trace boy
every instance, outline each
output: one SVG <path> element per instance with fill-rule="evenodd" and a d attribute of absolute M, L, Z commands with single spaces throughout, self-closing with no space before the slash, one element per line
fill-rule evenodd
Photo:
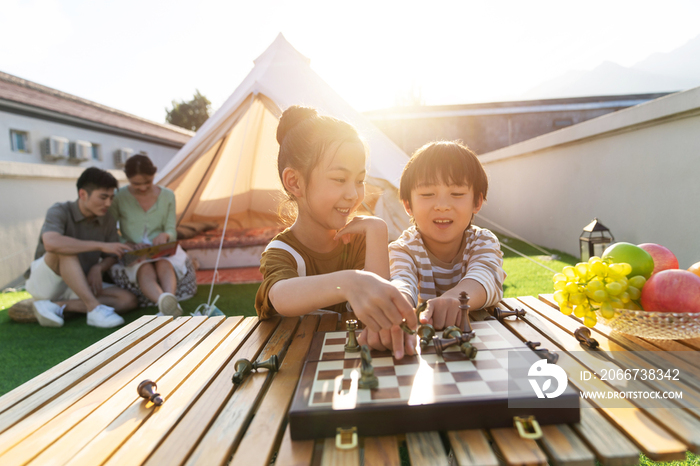
<path fill-rule="evenodd" d="M 35 315 L 41 326 L 58 327 L 63 325 L 63 310 L 74 312 L 87 313 L 87 323 L 91 326 L 107 328 L 123 325 L 124 319 L 115 313 L 127 311 L 137 306 L 136 297 L 128 291 L 117 287 L 102 283 L 102 273 L 108 270 L 124 252 L 129 251 L 130 247 L 119 242 L 115 221 L 108 213 L 117 183 L 116 179 L 108 172 L 91 166 L 83 172 L 77 182 L 79 198 L 75 201 L 56 203 L 48 210 L 40 235 L 39 242 L 26 285 L 27 291 L 37 300 L 32 304 Z"/>
<path fill-rule="evenodd" d="M 487 176 L 477 156 L 467 147 L 457 142 L 432 142 L 417 150 L 404 168 L 400 184 L 400 197 L 407 213 L 411 216 L 413 225 L 389 246 L 390 265 L 392 282 L 415 307 L 420 300 L 428 302 L 428 307 L 421 317 L 421 323 L 430 323 L 438 330 L 450 325 L 459 325 L 461 319 L 458 296 L 463 290 L 469 294 L 471 310 L 496 305 L 502 297 L 502 287 L 505 276 L 502 266 L 502 254 L 497 237 L 489 231 L 472 225 L 473 215 L 479 212 L 486 197 L 488 186 Z M 408 354 L 413 354 L 414 338 L 404 340 L 403 333 L 390 329 L 379 333 L 364 331 L 359 341 L 378 349 L 393 348 L 395 356 L 400 359 L 402 345 Z"/>

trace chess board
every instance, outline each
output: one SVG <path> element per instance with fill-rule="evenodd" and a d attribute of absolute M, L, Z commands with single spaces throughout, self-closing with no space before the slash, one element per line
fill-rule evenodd
<path fill-rule="evenodd" d="M 337 428 L 358 427 L 358 435 L 385 435 L 422 431 L 506 427 L 513 426 L 513 416 L 535 415 L 540 424 L 579 422 L 579 409 L 508 408 L 508 400 L 517 397 L 535 397 L 533 390 L 527 383 L 516 386 L 508 378 L 508 353 L 515 351 L 528 361 L 536 362 L 540 358 L 498 321 L 471 322 L 476 335 L 471 344 L 479 350 L 475 359 L 471 360 L 462 354 L 457 346 L 450 347 L 439 356 L 432 343 L 418 355 L 395 360 L 389 351 L 371 351 L 372 365 L 379 382 L 378 389 L 358 389 L 361 359 L 360 353 L 344 352 L 348 332 L 318 332 L 314 337 L 289 413 L 291 436 L 296 440 L 334 436 Z"/>

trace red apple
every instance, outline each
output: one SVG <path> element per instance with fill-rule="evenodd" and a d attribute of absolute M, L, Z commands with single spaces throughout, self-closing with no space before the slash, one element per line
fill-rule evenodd
<path fill-rule="evenodd" d="M 652 257 L 654 261 L 654 268 L 652 274 L 655 274 L 663 270 L 675 269 L 679 269 L 679 263 L 675 255 L 667 248 L 661 245 L 653 243 L 644 243 L 637 246 L 648 252 Z"/>
<path fill-rule="evenodd" d="M 641 297 L 641 304 L 645 311 L 654 312 L 700 312 L 700 277 L 686 270 L 664 270 L 651 276 L 642 288 Z"/>

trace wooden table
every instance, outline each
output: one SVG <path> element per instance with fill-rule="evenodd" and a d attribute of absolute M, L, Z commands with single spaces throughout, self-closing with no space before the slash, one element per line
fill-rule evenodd
<path fill-rule="evenodd" d="M 683 459 L 685 450 L 700 452 L 700 380 L 688 379 L 682 409 L 646 409 L 637 407 L 581 409 L 580 424 L 545 426 L 540 441 L 521 439 L 514 428 L 421 433 L 360 439 L 360 449 L 336 450 L 335 439 L 292 441 L 286 423 L 286 414 L 314 331 L 334 331 L 339 323 L 335 314 L 259 321 L 255 318 L 142 317 L 0 398 L 0 462 L 3 466 L 19 464 L 50 465 L 202 464 L 269 465 L 274 458 L 276 465 L 337 464 L 401 465 L 400 451 L 407 452 L 411 465 L 459 464 L 464 465 L 532 464 L 593 465 L 595 457 L 605 465 L 637 464 L 640 451 L 655 460 Z M 570 375 L 588 366 L 587 357 L 605 358 L 613 365 L 623 364 L 614 357 L 618 351 L 652 350 L 695 351 L 700 349 L 700 339 L 656 342 L 614 334 L 599 324 L 592 334 L 600 344 L 599 350 L 585 350 L 571 335 L 582 323 L 559 313 L 548 294 L 535 298 L 503 299 L 502 308 L 525 308 L 528 314 L 522 319 L 507 318 L 503 324 L 522 340 L 541 341 L 543 347 L 559 352 L 559 363 Z M 252 373 L 237 389 L 231 382 L 236 359 L 265 360 L 275 353 L 281 357 L 281 371 Z M 136 387 L 143 379 L 155 380 L 166 402 L 159 408 L 137 396 Z M 679 356 L 679 367 L 697 372 L 698 368 Z"/>

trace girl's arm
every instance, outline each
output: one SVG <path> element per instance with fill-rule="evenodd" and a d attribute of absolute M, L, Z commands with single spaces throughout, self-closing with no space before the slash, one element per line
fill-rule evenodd
<path fill-rule="evenodd" d="M 348 224 L 337 232 L 335 239 L 341 237 L 346 244 L 350 239 L 349 234 L 364 234 L 366 239 L 365 263 L 364 268 L 365 271 L 372 272 L 386 280 L 390 280 L 390 274 L 388 248 L 388 232 L 386 223 L 381 218 L 368 216 L 357 216 L 351 220 Z"/>
<path fill-rule="evenodd" d="M 297 277 L 278 281 L 270 288 L 268 299 L 278 313 L 287 316 L 298 316 L 344 301 L 348 301 L 359 319 L 369 328 L 375 331 L 400 325 L 404 318 L 413 329 L 417 324 L 415 316 L 410 305 L 399 291 L 391 283 L 371 272 L 356 270 L 345 270 L 327 274 L 305 277 Z"/>

